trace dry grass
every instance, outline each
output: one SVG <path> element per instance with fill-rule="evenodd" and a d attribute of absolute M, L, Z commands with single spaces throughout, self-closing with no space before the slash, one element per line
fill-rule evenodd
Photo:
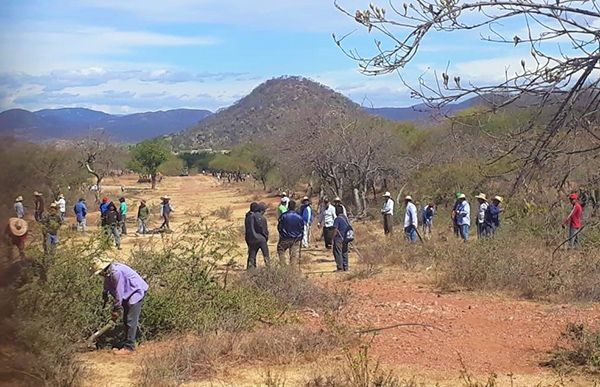
<path fill-rule="evenodd" d="M 578 369 L 589 373 L 596 374 L 600 373 L 600 330 L 591 330 L 582 324 L 569 324 L 563 332 L 555 350 L 553 351 L 550 360 L 542 364 L 553 368 L 562 373 L 569 372 Z"/>
<path fill-rule="evenodd" d="M 344 344 L 344 338 L 331 332 L 294 326 L 268 328 L 251 333 L 235 334 L 218 334 L 177 338 L 172 340 L 144 358 L 138 373 L 139 386 L 163 386 L 178 385 L 185 381 L 207 379 L 226 372 L 228 368 L 235 364 L 243 364 L 247 365 L 263 362 L 273 365 L 295 364 L 313 361 Z M 282 384 L 282 380 L 274 374 L 267 377 L 273 386 Z"/>
<path fill-rule="evenodd" d="M 222 206 L 218 208 L 211 212 L 211 215 L 224 220 L 231 220 L 231 219 L 233 215 L 233 208 L 230 206 Z"/>

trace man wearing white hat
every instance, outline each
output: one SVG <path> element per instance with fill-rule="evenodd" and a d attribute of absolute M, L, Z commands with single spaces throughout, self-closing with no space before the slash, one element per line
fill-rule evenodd
<path fill-rule="evenodd" d="M 15 209 L 16 217 L 20 219 L 23 219 L 25 215 L 25 211 L 22 201 L 23 203 L 23 198 L 22 196 L 18 196 L 15 200 L 14 209 Z"/>
<path fill-rule="evenodd" d="M 493 236 L 497 230 L 500 226 L 500 215 L 503 209 L 499 206 L 503 203 L 503 198 L 500 196 L 496 196 L 492 199 L 492 203 L 489 205 L 485 215 L 486 236 Z"/>
<path fill-rule="evenodd" d="M 390 192 L 385 192 L 384 196 L 384 202 L 383 207 L 381 211 L 383 217 L 384 233 L 387 234 L 391 234 L 393 231 L 393 220 L 394 202 L 391 198 Z"/>
<path fill-rule="evenodd" d="M 335 207 L 330 203 L 328 198 L 324 198 L 319 215 L 319 220 L 318 227 L 323 227 L 323 237 L 326 249 L 331 249 L 333 245 L 333 234 L 334 228 L 333 226 L 335 221 L 336 215 Z"/>
<path fill-rule="evenodd" d="M 485 193 L 481 193 L 475 197 L 477 198 L 479 205 L 478 204 L 477 223 L 477 234 L 478 240 L 486 236 L 485 214 L 488 209 L 489 205 Z"/>
<path fill-rule="evenodd" d="M 35 191 L 34 194 L 35 199 L 34 200 L 34 217 L 37 222 L 41 222 L 44 212 L 45 208 L 44 201 L 42 193 Z"/>
<path fill-rule="evenodd" d="M 456 210 L 456 224 L 458 225 L 460 236 L 465 242 L 467 241 L 469 236 L 470 220 L 470 206 L 466 199 L 466 195 L 462 193 L 458 195 L 458 204 Z"/>
<path fill-rule="evenodd" d="M 406 209 L 404 221 L 404 230 L 406 239 L 411 243 L 415 243 L 417 239 L 417 229 L 418 225 L 417 210 L 412 198 L 409 194 L 405 199 Z"/>
<path fill-rule="evenodd" d="M 341 207 L 343 211 L 343 215 L 347 217 L 348 216 L 347 213 L 345 206 L 344 206 L 340 197 L 335 197 L 334 201 L 333 202 L 334 207 L 336 207 L 341 206 Z"/>
<path fill-rule="evenodd" d="M 124 329 L 126 339 L 121 344 L 116 346 L 116 354 L 130 354 L 135 350 L 136 342 L 136 338 L 143 301 L 149 286 L 139 274 L 128 266 L 122 263 L 115 262 L 107 258 L 96 258 L 94 261 L 94 275 L 98 275 L 104 278 L 104 283 L 102 296 L 105 304 L 107 302 L 110 294 L 113 299 L 112 318 L 115 322 L 122 313 Z"/>
<path fill-rule="evenodd" d="M 308 196 L 304 196 L 302 200 L 299 212 L 303 219 L 304 223 L 304 231 L 302 243 L 302 248 L 308 248 L 310 240 L 310 231 L 313 220 L 313 212 L 311 206 L 310 199 Z"/>

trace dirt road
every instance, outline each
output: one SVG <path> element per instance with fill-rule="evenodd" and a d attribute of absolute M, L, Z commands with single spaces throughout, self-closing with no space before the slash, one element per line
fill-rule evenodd
<path fill-rule="evenodd" d="M 599 305 L 562 305 L 538 303 L 469 292 L 442 294 L 437 293 L 423 275 L 410 274 L 391 267 L 373 278 L 346 281 L 344 275 L 330 273 L 334 268 L 331 253 L 315 243 L 307 253 L 309 262 L 302 267 L 305 273 L 321 272 L 325 274 L 312 278 L 328 287 L 348 287 L 351 297 L 344 315 L 348 324 L 358 329 L 362 327 L 383 327 L 401 323 L 419 323 L 425 326 L 395 328 L 381 331 L 373 338 L 371 352 L 385 364 L 400 374 L 428 382 L 440 382 L 444 385 L 460 385 L 458 377 L 463 366 L 476 375 L 499 374 L 501 385 L 510 385 L 510 374 L 518 386 L 534 385 L 540 382 L 551 383 L 558 379 L 556 375 L 539 365 L 556 343 L 558 337 L 568 322 L 580 322 L 596 327 L 600 312 Z M 268 217 L 271 233 L 276 234 L 274 212 L 278 199 L 248 190 L 249 186 L 222 185 L 210 177 L 198 176 L 181 178 L 166 178 L 157 192 L 141 191 L 127 195 L 131 202 L 144 197 L 154 207 L 162 194 L 169 194 L 175 209 L 173 227 L 176 233 L 182 223 L 200 215 L 210 216 L 215 209 L 228 206 L 232 208 L 231 221 L 219 220 L 231 227 L 242 227 L 244 215 L 251 201 L 261 200 L 271 205 Z M 115 357 L 108 352 L 88 353 L 80 358 L 91 368 L 90 385 L 128 386 L 132 384 L 131 373 L 136 369 L 138 359 L 147 349 L 142 346 L 136 355 L 123 359 Z M 232 370 L 227 380 L 213 381 L 226 385 L 258 385 L 262 379 L 261 371 L 252 367 L 245 369 Z M 287 379 L 287 385 L 300 385 L 305 375 L 326 364 L 332 359 L 326 359 L 317 363 L 277 369 Z M 135 243 L 136 237 L 124 237 L 124 255 Z M 114 182 L 115 186 L 135 187 L 134 181 L 128 178 Z M 589 385 L 589 380 L 572 378 L 566 381 L 569 385 Z M 356 257 L 351 254 L 351 268 L 356 266 Z M 240 247 L 243 248 L 243 241 L 240 235 Z M 246 263 L 240 258 L 240 266 Z"/>

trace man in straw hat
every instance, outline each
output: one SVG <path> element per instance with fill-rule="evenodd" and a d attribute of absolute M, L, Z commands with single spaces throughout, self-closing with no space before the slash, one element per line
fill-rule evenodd
<path fill-rule="evenodd" d="M 478 240 L 486 236 L 485 214 L 489 206 L 485 193 L 481 193 L 474 197 L 478 200 L 477 224 L 477 234 Z"/>
<path fill-rule="evenodd" d="M 13 247 L 17 247 L 21 259 L 25 259 L 25 240 L 28 233 L 28 224 L 24 219 L 20 218 L 10 218 L 6 227 L 5 231 L 5 235 L 7 239 L 8 245 L 9 260 L 13 261 L 12 260 L 13 256 Z"/>
<path fill-rule="evenodd" d="M 405 197 L 405 209 L 406 207 L 404 222 L 404 231 L 406 239 L 411 243 L 415 243 L 417 240 L 417 229 L 418 225 L 417 210 L 412 197 L 409 195 Z"/>
<path fill-rule="evenodd" d="M 18 196 L 15 200 L 14 209 L 15 209 L 16 217 L 20 219 L 23 219 L 25 215 L 25 211 L 22 201 L 23 203 L 23 198 L 22 196 Z"/>
<path fill-rule="evenodd" d="M 459 229 L 460 236 L 464 242 L 467 242 L 469 236 L 470 220 L 470 205 L 466 199 L 466 195 L 461 193 L 458 197 L 459 202 L 456 211 L 456 223 Z"/>
<path fill-rule="evenodd" d="M 58 212 L 61 218 L 61 221 L 64 222 L 66 214 L 66 201 L 64 196 L 61 192 L 58 197 L 58 200 L 56 201 L 58 209 Z"/>
<path fill-rule="evenodd" d="M 163 222 L 159 228 L 167 231 L 170 231 L 170 215 L 172 211 L 173 213 L 173 209 L 170 203 L 170 197 L 166 195 L 162 196 L 164 197 L 161 197 L 162 200 L 160 208 L 160 215 L 163 220 Z"/>
<path fill-rule="evenodd" d="M 500 215 L 503 209 L 499 206 L 503 203 L 503 198 L 500 196 L 496 196 L 492 199 L 492 203 L 488 207 L 486 212 L 485 217 L 486 236 L 493 236 L 498 228 L 500 227 Z"/>
<path fill-rule="evenodd" d="M 34 194 L 34 217 L 37 222 L 41 222 L 44 212 L 45 208 L 44 201 L 42 193 L 35 191 Z"/>
<path fill-rule="evenodd" d="M 58 206 L 54 201 L 50 206 L 49 211 L 43 217 L 41 221 L 42 227 L 42 231 L 44 239 L 44 252 L 51 255 L 55 253 L 56 247 L 59 242 L 58 235 L 58 230 L 62 224 L 62 220 L 58 212 Z"/>
<path fill-rule="evenodd" d="M 103 257 L 94 259 L 93 267 L 94 275 L 98 275 L 104 278 L 104 283 L 102 297 L 105 304 L 108 300 L 110 295 L 113 300 L 113 304 L 111 316 L 114 322 L 122 315 L 124 327 L 125 340 L 115 347 L 115 354 L 123 355 L 130 354 L 135 350 L 137 333 L 142 306 L 144 298 L 149 286 L 138 273 L 128 266 L 122 263 L 115 262 L 108 258 Z"/>
<path fill-rule="evenodd" d="M 389 234 L 393 233 L 393 220 L 394 202 L 391 198 L 390 192 L 385 192 L 383 196 L 384 200 L 383 207 L 381 211 L 383 218 L 384 233 Z"/>
<path fill-rule="evenodd" d="M 324 198 L 320 209 L 318 227 L 323 227 L 322 234 L 323 232 L 323 238 L 326 249 L 331 249 L 333 245 L 333 233 L 334 227 L 333 227 L 336 215 L 335 207 L 330 203 L 328 198 Z"/>

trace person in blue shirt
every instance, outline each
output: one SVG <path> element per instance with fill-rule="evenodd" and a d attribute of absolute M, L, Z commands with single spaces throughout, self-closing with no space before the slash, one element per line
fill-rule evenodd
<path fill-rule="evenodd" d="M 466 197 L 464 194 L 460 194 L 458 198 L 458 204 L 456 208 L 456 223 L 459 229 L 460 237 L 466 242 L 469 236 L 470 220 L 470 206 L 466 199 Z"/>
<path fill-rule="evenodd" d="M 428 239 L 432 238 L 431 237 L 432 231 L 432 226 L 433 218 L 435 214 L 435 202 L 431 202 L 425 206 L 422 211 L 422 220 L 423 236 Z"/>
<path fill-rule="evenodd" d="M 86 219 L 87 213 L 87 207 L 84 198 L 80 198 L 74 207 L 74 212 L 76 216 L 77 226 L 77 231 L 81 231 L 85 232 L 87 229 Z"/>
<path fill-rule="evenodd" d="M 345 238 L 349 227 L 349 221 L 346 215 L 344 215 L 344 209 L 341 205 L 335 206 L 336 216 L 333 227 L 333 253 L 337 272 L 344 271 L 348 271 L 348 261 L 349 241 Z"/>
<path fill-rule="evenodd" d="M 499 196 L 495 196 L 492 200 L 492 203 L 488 207 L 485 213 L 484 218 L 485 230 L 486 236 L 493 236 L 498 228 L 500 227 L 500 214 L 502 211 L 500 205 L 503 201 L 503 198 Z"/>
<path fill-rule="evenodd" d="M 99 207 L 99 209 L 101 217 L 101 224 L 103 228 L 107 225 L 105 220 L 107 212 L 108 212 L 109 204 L 109 199 L 108 197 L 104 197 Z"/>
<path fill-rule="evenodd" d="M 310 204 L 310 199 L 308 196 L 304 196 L 299 212 L 302 217 L 304 221 L 304 233 L 302 243 L 302 248 L 308 248 L 310 241 L 310 230 L 313 220 L 313 212 Z"/>
<path fill-rule="evenodd" d="M 289 261 L 294 266 L 299 264 L 300 253 L 301 245 L 304 233 L 304 221 L 301 215 L 296 212 L 296 202 L 292 200 L 288 203 L 288 211 L 282 214 L 278 222 L 279 240 L 277 246 L 277 251 L 281 265 L 287 265 L 286 254 L 288 250 L 290 257 Z"/>

